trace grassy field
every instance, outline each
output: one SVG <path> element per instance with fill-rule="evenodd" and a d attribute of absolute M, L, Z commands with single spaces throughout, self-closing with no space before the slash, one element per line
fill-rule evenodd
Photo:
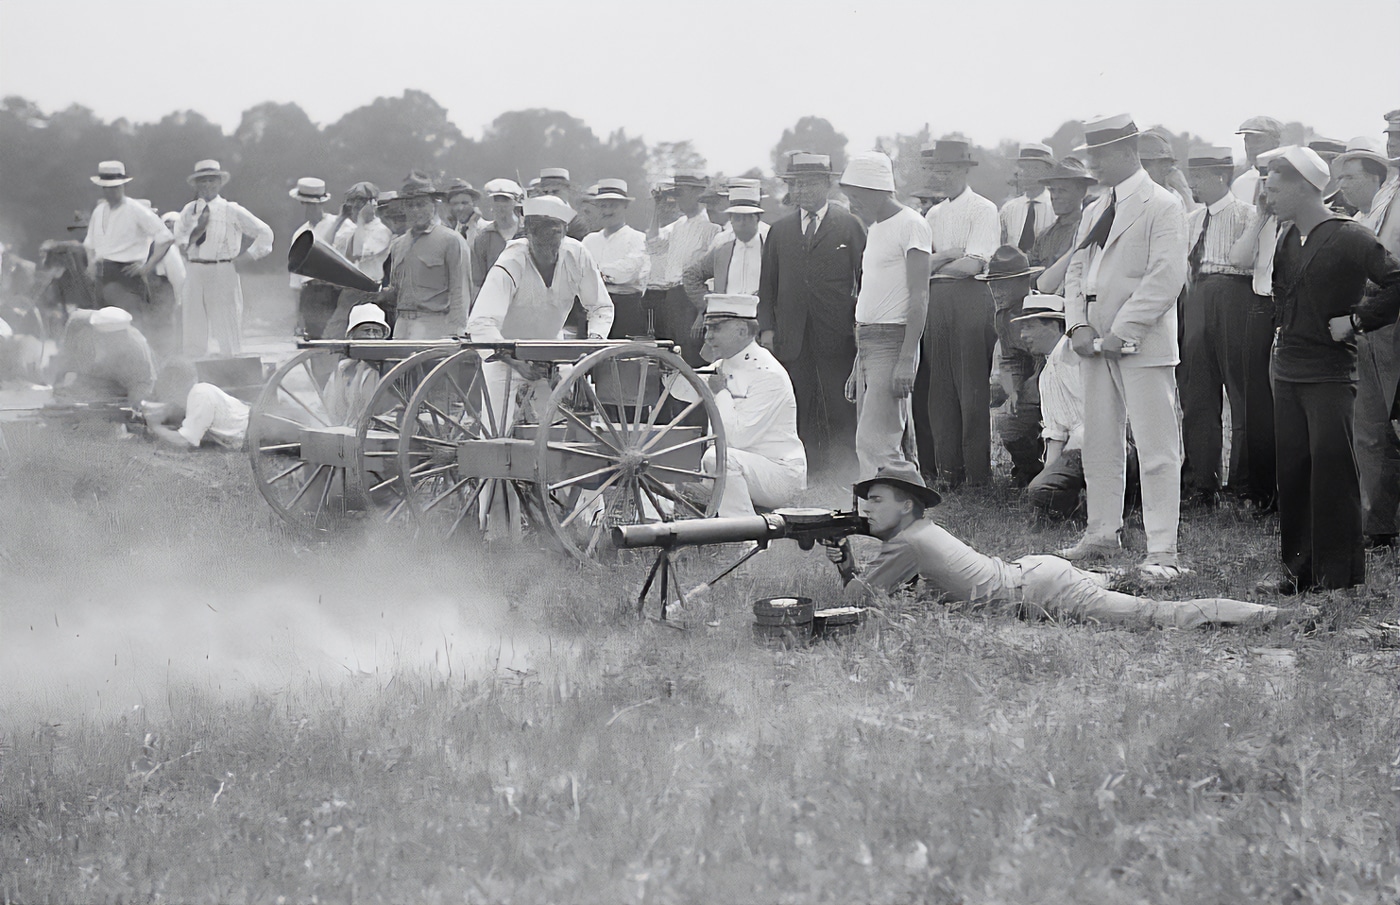
<path fill-rule="evenodd" d="M 1004 615 L 895 600 L 851 640 L 792 652 L 756 648 L 748 602 L 767 593 L 796 592 L 831 600 L 839 585 L 822 555 L 778 548 L 714 590 L 687 631 L 630 614 L 643 563 L 595 573 L 531 550 L 431 550 L 395 532 L 361 531 L 312 548 L 280 532 L 250 484 L 244 458 L 214 452 L 185 457 L 97 430 L 7 426 L 0 476 L 0 902 L 490 902 L 1371 903 L 1400 899 L 1396 824 L 1397 660 L 1370 624 L 1394 617 L 1395 561 L 1372 559 L 1368 588 L 1318 599 L 1328 626 L 1306 637 L 1275 629 L 1185 633 L 1019 623 Z M 1181 541 L 1198 573 L 1173 591 L 1249 596 L 1276 556 L 1272 525 L 1224 510 L 1187 518 Z M 1010 556 L 1052 549 L 1074 536 L 1073 528 L 1036 528 L 1008 489 L 955 494 L 936 514 L 978 548 Z M 814 487 L 811 501 L 840 505 L 848 490 Z"/>

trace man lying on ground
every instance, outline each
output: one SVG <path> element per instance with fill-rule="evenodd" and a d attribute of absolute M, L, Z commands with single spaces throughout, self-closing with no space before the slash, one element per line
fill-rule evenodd
<path fill-rule="evenodd" d="M 241 449 L 245 443 L 249 417 L 249 405 L 210 383 L 198 382 L 196 369 L 189 360 L 175 359 L 162 368 L 156 380 L 154 394 L 157 400 L 142 402 L 148 434 L 174 449 L 186 451 L 198 449 L 207 437 L 220 446 L 231 449 Z M 176 430 L 168 426 L 177 422 L 181 425 Z"/>
<path fill-rule="evenodd" d="M 1184 601 L 1159 601 L 1108 590 L 1107 576 L 1075 568 L 1070 562 L 1052 555 L 1031 555 L 1009 562 L 979 553 L 925 516 L 942 499 L 925 484 L 917 469 L 904 462 L 882 467 L 874 477 L 857 483 L 854 490 L 864 501 L 871 534 L 884 542 L 877 556 L 862 569 L 855 562 L 847 541 L 827 549 L 846 586 L 846 602 L 858 605 L 917 579 L 949 601 L 1010 605 L 1021 618 L 1067 619 L 1141 626 L 1191 628 L 1206 625 L 1269 625 L 1296 616 L 1316 614 L 1314 607 L 1283 608 L 1224 598 L 1207 598 Z"/>

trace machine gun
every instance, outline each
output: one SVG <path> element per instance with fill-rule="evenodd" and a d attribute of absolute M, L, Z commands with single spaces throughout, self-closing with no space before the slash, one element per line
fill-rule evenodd
<path fill-rule="evenodd" d="M 673 578 L 681 605 L 687 603 L 671 553 L 679 547 L 751 542 L 757 544 L 713 578 L 691 589 L 690 594 L 701 593 L 777 540 L 786 538 L 796 541 L 801 549 L 810 550 L 818 543 L 833 545 L 852 535 L 868 534 L 868 520 L 856 512 L 806 508 L 777 509 L 771 513 L 746 517 L 693 519 L 613 527 L 612 544 L 619 549 L 660 548 L 638 598 L 638 613 L 644 609 L 647 597 L 657 578 L 663 621 L 669 604 L 668 585 Z"/>

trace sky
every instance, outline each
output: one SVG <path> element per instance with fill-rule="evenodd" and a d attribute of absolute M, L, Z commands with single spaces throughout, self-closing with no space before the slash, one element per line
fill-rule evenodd
<path fill-rule="evenodd" d="M 243 0 L 229 5 L 166 0 L 0 0 L 0 95 L 20 94 L 50 111 L 78 102 L 106 119 L 155 120 L 174 110 L 195 109 L 231 133 L 244 110 L 264 101 L 295 102 L 323 126 L 378 97 L 423 89 L 444 106 L 464 134 L 477 137 L 500 112 L 533 107 L 559 108 L 583 120 L 601 137 L 620 127 L 651 142 L 691 139 L 713 168 L 731 173 L 770 165 L 770 153 L 783 131 L 805 115 L 823 116 L 850 139 L 850 151 L 872 147 L 877 136 L 916 132 L 927 122 L 936 135 L 959 130 L 979 144 L 1044 139 L 1063 122 L 1127 111 L 1144 127 L 1159 124 L 1243 149 L 1233 131 L 1245 117 L 1261 113 L 1304 122 L 1331 138 L 1381 132 L 1383 112 L 1400 107 L 1400 53 L 1392 48 L 1400 27 L 1400 0 L 1273 1 L 1181 0 L 1173 4 L 1096 0 L 953 2 L 713 0 L 678 5 L 660 0 L 477 0 L 395 0 L 391 3 Z"/>

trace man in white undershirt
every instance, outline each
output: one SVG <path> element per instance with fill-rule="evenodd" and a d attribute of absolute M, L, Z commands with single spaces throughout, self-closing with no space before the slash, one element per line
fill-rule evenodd
<path fill-rule="evenodd" d="M 648 324 L 642 301 L 651 267 L 651 259 L 647 251 L 645 234 L 625 223 L 626 211 L 634 199 L 629 195 L 627 183 L 623 179 L 605 178 L 597 183 L 590 199 L 599 229 L 584 237 L 582 244 L 594 259 L 614 306 L 613 334 L 618 338 L 648 335 Z"/>

